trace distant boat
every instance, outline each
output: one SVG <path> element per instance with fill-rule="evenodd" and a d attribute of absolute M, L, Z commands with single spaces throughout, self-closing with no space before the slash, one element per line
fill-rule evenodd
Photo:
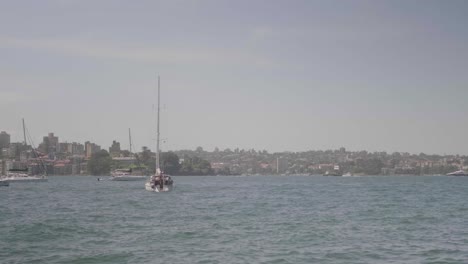
<path fill-rule="evenodd" d="M 137 175 L 133 174 L 135 173 L 132 168 L 127 168 L 129 169 L 116 169 L 111 172 L 111 180 L 114 181 L 138 181 L 145 180 L 147 177 L 143 175 Z M 132 144 L 130 128 L 129 129 L 129 134 L 130 150 L 130 154 L 132 151 Z"/>
<path fill-rule="evenodd" d="M 333 171 L 329 172 L 331 171 L 327 171 L 322 175 L 325 176 L 344 176 L 338 171 Z"/>
<path fill-rule="evenodd" d="M 4 181 L 13 182 L 46 182 L 47 178 L 43 175 L 29 175 L 28 173 L 28 169 L 10 169 L 4 177 L 0 178 L 0 180 Z"/>
<path fill-rule="evenodd" d="M 28 169 L 9 169 L 7 172 L 7 177 L 24 177 L 29 176 L 28 171 Z"/>
<path fill-rule="evenodd" d="M 158 94 L 157 117 L 157 136 L 156 143 L 157 141 L 156 154 L 156 168 L 155 175 L 152 175 L 149 180 L 145 184 L 145 189 L 149 191 L 158 192 L 168 192 L 172 190 L 174 185 L 172 178 L 168 175 L 163 173 L 160 167 L 160 152 L 159 148 L 160 140 L 160 119 L 159 121 L 160 115 L 160 79 L 158 75 Z"/>
<path fill-rule="evenodd" d="M 353 176 L 352 173 L 348 172 L 344 174 L 341 176 L 346 177 Z"/>
<path fill-rule="evenodd" d="M 457 170 L 459 171 L 452 172 L 447 174 L 447 176 L 468 176 L 468 173 L 463 170 Z"/>
<path fill-rule="evenodd" d="M 43 168 L 43 175 L 29 175 L 27 167 L 26 169 L 11 169 L 7 171 L 6 176 L 1 177 L 0 179 L 1 181 L 16 182 L 47 182 L 48 180 L 46 176 L 46 172 L 44 164 L 43 165 L 41 161 L 41 164 Z M 26 145 L 27 141 L 26 140 L 26 130 L 25 126 L 24 119 L 23 120 L 24 144 Z M 32 150 L 34 154 L 35 152 L 34 147 L 31 141 Z"/>
<path fill-rule="evenodd" d="M 333 171 L 326 171 L 324 175 L 323 173 L 323 176 L 342 176 L 342 174 L 338 165 L 335 165 Z"/>
<path fill-rule="evenodd" d="M 117 169 L 111 172 L 111 176 L 112 176 L 111 180 L 116 181 L 134 181 L 145 180 L 147 177 L 143 175 L 132 175 L 132 170 L 131 168 L 129 169 Z"/>
<path fill-rule="evenodd" d="M 49 180 L 44 176 L 38 176 L 30 175 L 22 173 L 9 173 L 11 174 L 7 174 L 7 176 L 0 179 L 1 181 L 16 182 L 46 182 Z"/>

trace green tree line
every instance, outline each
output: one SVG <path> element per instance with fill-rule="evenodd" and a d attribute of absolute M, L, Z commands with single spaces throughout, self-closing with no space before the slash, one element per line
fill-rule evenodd
<path fill-rule="evenodd" d="M 160 156 L 160 165 L 162 170 L 166 173 L 172 175 L 194 175 L 192 176 L 201 175 L 212 175 L 213 173 L 210 162 L 197 156 L 187 156 L 181 161 L 178 156 L 178 155 L 173 152 L 163 152 Z M 93 154 L 87 164 L 88 172 L 92 175 L 109 175 L 112 165 L 112 159 L 106 150 L 102 150 Z M 155 173 L 156 162 L 154 156 L 148 148 L 144 147 L 141 153 L 137 158 L 138 162 L 149 170 L 150 173 Z"/>

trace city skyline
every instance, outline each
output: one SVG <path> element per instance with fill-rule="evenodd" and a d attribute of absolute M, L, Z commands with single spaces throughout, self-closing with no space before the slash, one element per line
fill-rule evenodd
<path fill-rule="evenodd" d="M 184 148 L 186 149 L 162 149 L 161 152 L 199 151 L 200 147 L 202 151 L 210 153 L 219 151 L 221 152 L 230 151 L 234 152 L 239 151 L 244 151 L 249 152 L 253 151 L 261 153 L 265 151 L 270 154 L 281 153 L 297 153 L 314 152 L 341 151 L 345 150 L 353 153 L 366 152 L 370 154 L 386 153 L 388 155 L 395 154 L 416 155 L 420 155 L 422 154 L 430 156 L 454 156 L 465 157 L 468 155 L 457 153 L 430 153 L 418 152 L 396 151 L 387 151 L 385 150 L 375 151 L 363 149 L 348 149 L 343 146 L 333 149 L 310 149 L 298 151 L 285 150 L 283 151 L 271 151 L 266 149 L 244 148 L 234 147 L 220 148 L 216 146 L 212 149 L 208 149 L 202 146 L 197 146 L 192 149 Z M 60 137 L 53 132 L 50 132 L 41 138 L 43 139 L 33 143 L 35 149 L 41 151 L 41 148 L 44 146 L 46 138 L 56 137 L 57 146 L 64 144 L 66 144 L 68 149 L 77 146 L 83 149 L 78 151 L 86 156 L 90 157 L 91 154 L 86 153 L 87 144 L 90 144 L 90 147 L 97 148 L 94 152 L 101 150 L 105 150 L 110 154 L 112 154 L 112 148 L 117 147 L 118 151 L 130 151 L 130 144 L 127 145 L 117 140 L 112 140 L 111 144 L 105 145 L 97 144 L 91 140 L 86 140 L 85 142 L 77 141 L 60 140 Z M 139 148 L 135 148 L 132 143 L 131 153 L 139 153 L 146 149 L 147 149 L 154 153 L 155 151 L 153 147 L 144 145 Z M 11 135 L 0 129 L 1 138 L 0 143 L 3 142 L 5 133 L 8 136 L 10 144 L 24 144 L 24 140 L 16 141 L 10 139 Z M 26 145 L 30 147 L 32 146 L 28 139 Z M 58 153 L 63 151 L 60 146 L 60 151 L 52 151 Z M 43 153 L 47 153 L 47 151 L 42 151 Z"/>
<path fill-rule="evenodd" d="M 322 175 L 329 176 L 354 175 L 358 176 L 371 175 L 444 175 L 467 174 L 461 172 L 468 168 L 468 156 L 415 154 L 357 151 L 350 151 L 343 148 L 332 150 L 312 150 L 304 152 L 285 152 L 269 153 L 264 150 L 244 149 L 204 150 L 200 146 L 193 150 L 177 150 L 162 153 L 163 161 L 172 175 L 250 175 L 269 175 L 273 174 L 292 175 Z M 134 155 L 127 150 L 121 148 L 120 143 L 114 140 L 107 154 L 100 146 L 88 141 L 84 144 L 60 142 L 59 137 L 53 133 L 49 133 L 38 146 L 36 151 L 31 151 L 31 146 L 27 146 L 22 142 L 11 142 L 8 134 L 2 131 L 0 135 L 0 173 L 4 174 L 12 170 L 26 169 L 32 174 L 44 171 L 49 175 L 102 175 L 110 174 L 110 170 L 138 168 L 139 173 L 147 174 L 151 172 L 151 168 L 155 168 L 155 153 L 146 148 Z M 104 165 L 95 167 L 96 161 L 102 159 Z"/>
<path fill-rule="evenodd" d="M 328 1 L 235 1 L 142 1 L 138 3 L 107 1 L 60 1 L 23 2 L 7 1 L 0 3 L 0 107 L 0 131 L 8 131 L 13 142 L 22 141 L 21 119 L 25 117 L 26 125 L 36 145 L 50 132 L 54 132 L 62 142 L 94 142 L 106 149 L 116 140 L 128 149 L 128 128 L 132 129 L 133 148 L 139 151 L 143 145 L 155 150 L 155 112 L 157 76 L 161 76 L 161 124 L 162 150 L 195 149 L 198 145 L 207 150 L 231 148 L 266 150 L 270 152 L 337 149 L 341 147 L 351 150 L 467 155 L 468 77 L 464 70 L 468 68 L 467 1 L 356 1 L 350 2 Z"/>

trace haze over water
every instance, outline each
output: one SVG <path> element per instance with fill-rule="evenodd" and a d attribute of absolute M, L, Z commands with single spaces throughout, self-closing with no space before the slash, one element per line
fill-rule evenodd
<path fill-rule="evenodd" d="M 158 194 L 143 191 L 143 182 L 96 181 L 95 177 L 49 177 L 49 183 L 33 184 L 16 184 L 0 189 L 0 261 L 4 263 L 254 263 L 468 263 L 468 177 L 385 177 L 381 176 L 357 177 L 291 177 L 269 176 L 231 177 L 175 177 L 176 188 L 172 193 Z"/>

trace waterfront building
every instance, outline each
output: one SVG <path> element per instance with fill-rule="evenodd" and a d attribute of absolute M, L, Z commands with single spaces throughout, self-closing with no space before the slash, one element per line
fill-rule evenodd
<path fill-rule="evenodd" d="M 84 147 L 84 145 L 79 143 L 73 142 L 72 145 L 72 152 L 70 152 L 74 155 L 80 155 L 80 156 L 85 154 Z"/>
<path fill-rule="evenodd" d="M 10 144 L 10 135 L 4 131 L 0 132 L 0 149 L 4 148 L 8 148 Z"/>
<path fill-rule="evenodd" d="M 33 175 L 40 175 L 46 173 L 48 174 L 46 175 L 53 175 L 53 171 L 51 166 L 49 165 L 53 163 L 53 161 L 49 160 L 48 160 L 44 157 L 35 157 L 28 160 L 28 166 L 29 172 Z"/>
<path fill-rule="evenodd" d="M 87 162 L 84 162 L 79 165 L 80 174 L 84 174 L 84 175 L 88 174 L 87 169 Z"/>
<path fill-rule="evenodd" d="M 14 142 L 16 143 L 10 143 L 9 148 L 9 157 L 12 159 L 16 160 L 20 160 L 20 155 L 24 148 L 24 144 L 19 142 Z"/>
<path fill-rule="evenodd" d="M 9 147 L 7 148 L 0 148 L 0 153 L 1 151 L 0 156 L 3 157 L 7 157 L 11 156 L 9 154 Z"/>
<path fill-rule="evenodd" d="M 101 147 L 98 145 L 94 143 L 88 141 L 86 142 L 85 143 L 85 154 L 86 158 L 90 158 L 92 155 L 92 154 L 97 152 L 101 150 Z"/>
<path fill-rule="evenodd" d="M 288 161 L 286 159 L 278 157 L 276 161 L 276 173 L 278 174 L 285 173 L 288 168 Z"/>
<path fill-rule="evenodd" d="M 76 155 L 74 157 L 73 155 L 71 166 L 71 174 L 73 175 L 77 175 L 81 174 L 81 166 L 84 162 L 85 164 L 84 158 L 80 155 L 81 156 Z"/>
<path fill-rule="evenodd" d="M 59 152 L 61 153 L 68 154 L 72 154 L 72 143 L 64 142 L 60 143 L 59 144 Z"/>
<path fill-rule="evenodd" d="M 72 164 L 70 160 L 61 160 L 54 163 L 54 175 L 71 175 L 72 173 Z"/>
<path fill-rule="evenodd" d="M 27 162 L 31 156 L 31 154 L 32 154 L 30 150 L 22 150 L 21 152 L 20 150 L 19 158 L 20 156 L 19 160 L 23 162 Z"/>
<path fill-rule="evenodd" d="M 39 145 L 38 149 L 42 152 L 48 154 L 50 159 L 54 159 L 55 158 L 55 154 L 60 151 L 60 148 L 59 141 L 58 137 L 54 136 L 54 133 L 49 133 L 48 136 L 44 137 L 43 138 L 43 142 Z"/>
<path fill-rule="evenodd" d="M 5 172 L 6 166 L 6 160 L 0 160 L 0 175 L 6 175 L 6 170 Z"/>
<path fill-rule="evenodd" d="M 6 160 L 5 163 L 5 171 L 11 170 L 14 169 L 26 169 L 28 168 L 27 163 L 18 161 L 10 160 Z"/>
<path fill-rule="evenodd" d="M 119 157 L 120 155 L 121 148 L 120 147 L 120 143 L 114 140 L 111 147 L 109 149 L 109 153 L 111 157 Z"/>

